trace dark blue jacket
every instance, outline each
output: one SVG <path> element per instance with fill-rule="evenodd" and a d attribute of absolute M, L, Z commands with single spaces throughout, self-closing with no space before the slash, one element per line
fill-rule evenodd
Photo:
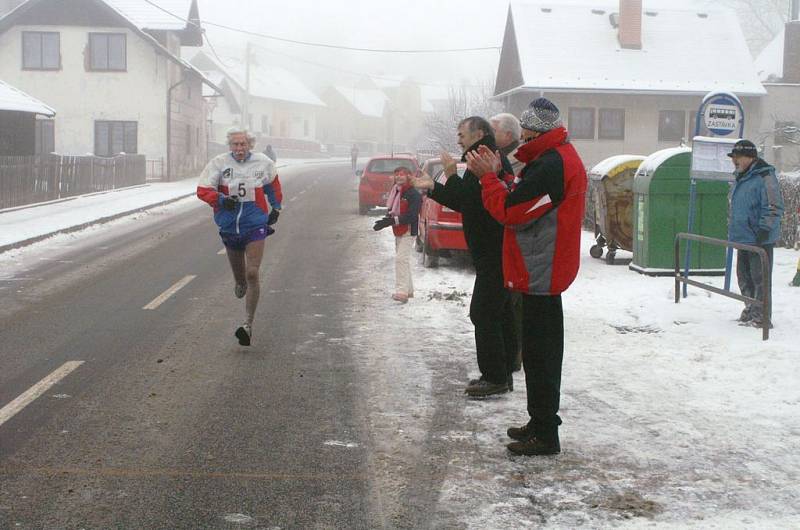
<path fill-rule="evenodd" d="M 776 243 L 780 236 L 780 224 L 784 209 L 784 204 L 774 167 L 758 157 L 744 174 L 736 174 L 736 180 L 731 194 L 729 236 L 729 240 L 739 243 L 764 245 Z"/>

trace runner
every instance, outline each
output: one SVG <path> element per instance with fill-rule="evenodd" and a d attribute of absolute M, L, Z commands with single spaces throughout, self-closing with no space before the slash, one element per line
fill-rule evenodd
<path fill-rule="evenodd" d="M 275 232 L 271 225 L 277 221 L 281 207 L 282 195 L 279 179 L 273 162 L 264 154 L 251 152 L 256 139 L 245 129 L 230 129 L 227 134 L 230 153 L 221 154 L 210 160 L 202 174 L 197 189 L 198 197 L 213 207 L 215 221 L 226 250 L 235 281 L 234 293 L 237 298 L 246 297 L 246 321 L 234 332 L 241 345 L 250 346 L 254 316 L 260 293 L 259 272 L 264 250 L 265 238 Z"/>

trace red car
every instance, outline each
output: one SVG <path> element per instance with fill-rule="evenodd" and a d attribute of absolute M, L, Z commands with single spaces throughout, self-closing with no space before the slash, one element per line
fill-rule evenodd
<path fill-rule="evenodd" d="M 393 154 L 395 155 L 378 156 L 370 159 L 366 166 L 365 170 L 356 172 L 360 175 L 359 190 L 359 214 L 366 215 L 372 207 L 384 207 L 390 190 L 394 182 L 393 172 L 399 167 L 406 167 L 412 174 L 416 174 L 419 168 L 416 158 L 409 154 Z"/>
<path fill-rule="evenodd" d="M 463 231 L 461 214 L 450 209 L 423 195 L 423 200 L 419 220 L 419 234 L 416 241 L 416 250 L 423 253 L 423 266 L 428 267 L 434 267 L 438 265 L 438 256 L 443 255 L 449 255 L 454 251 L 462 252 L 467 251 L 467 247 Z M 443 185 L 446 181 L 442 164 L 439 158 L 426 160 L 422 170 Z M 466 170 L 466 164 L 460 163 L 457 166 L 458 177 L 452 178 L 461 178 Z"/>

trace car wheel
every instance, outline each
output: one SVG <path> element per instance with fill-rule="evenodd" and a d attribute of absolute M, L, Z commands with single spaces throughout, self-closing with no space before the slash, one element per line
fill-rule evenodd
<path fill-rule="evenodd" d="M 427 242 L 423 242 L 423 253 L 422 259 L 423 267 L 428 268 L 433 268 L 438 267 L 438 257 L 430 247 L 430 246 Z"/>

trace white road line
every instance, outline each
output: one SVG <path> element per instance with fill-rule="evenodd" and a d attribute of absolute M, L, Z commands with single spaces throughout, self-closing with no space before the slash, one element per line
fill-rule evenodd
<path fill-rule="evenodd" d="M 216 254 L 221 255 L 227 254 L 226 253 L 226 248 L 224 247 Z"/>
<path fill-rule="evenodd" d="M 8 404 L 0 410 L 0 426 L 6 422 L 28 405 L 43 394 L 54 385 L 84 363 L 84 361 L 70 361 L 65 363 Z"/>
<path fill-rule="evenodd" d="M 158 307 L 170 297 L 194 279 L 197 275 L 187 275 L 148 304 L 142 308 L 145 310 L 153 310 Z"/>

